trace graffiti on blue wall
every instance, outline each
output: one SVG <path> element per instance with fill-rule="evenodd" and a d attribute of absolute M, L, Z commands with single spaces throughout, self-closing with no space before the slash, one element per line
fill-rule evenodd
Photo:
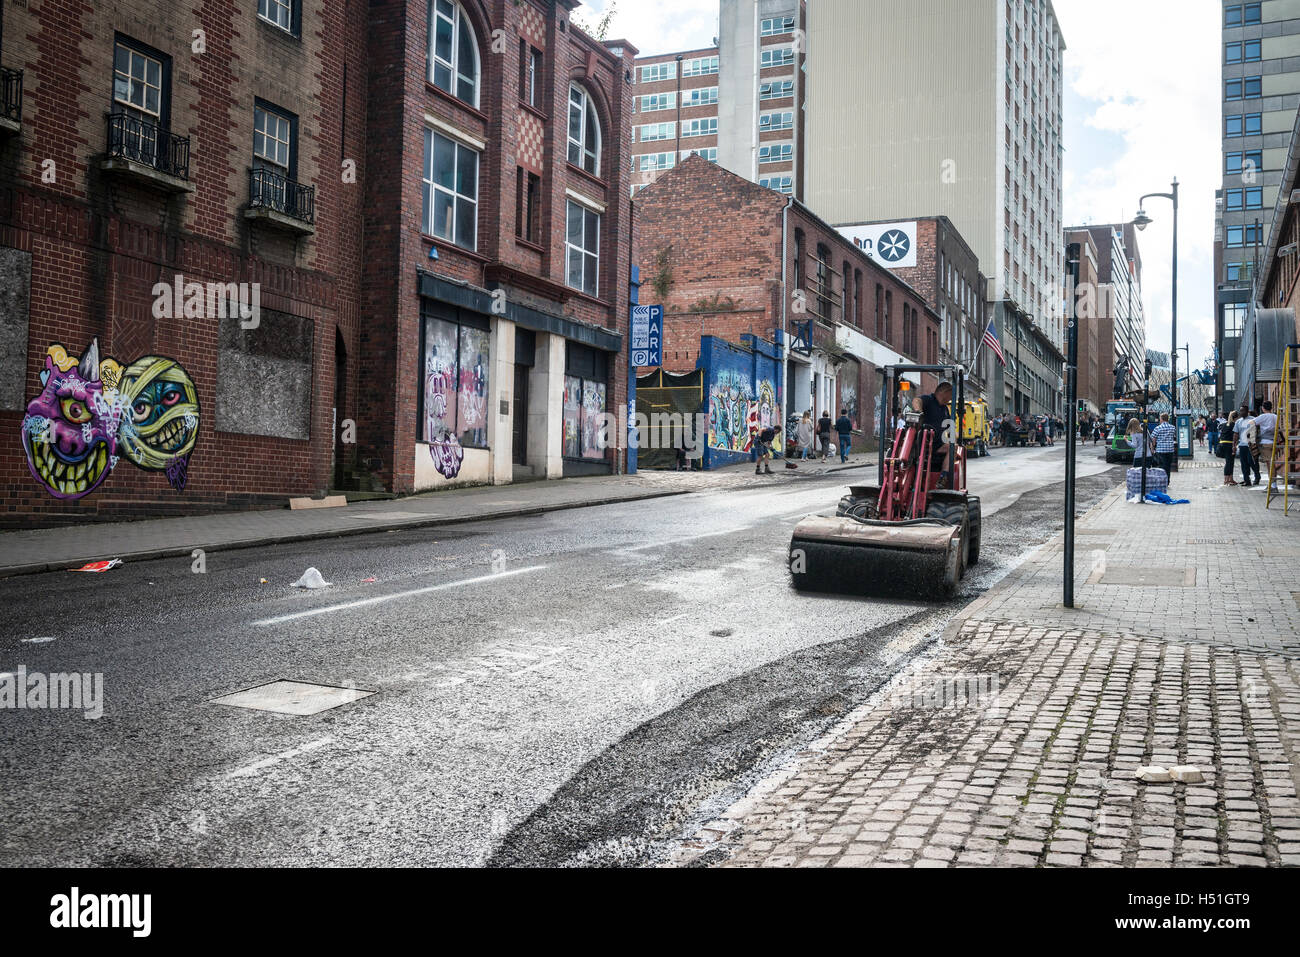
<path fill-rule="evenodd" d="M 753 447 L 753 436 L 767 427 L 781 425 L 780 382 L 780 366 L 775 356 L 775 347 L 760 340 L 749 339 L 754 348 L 740 347 L 712 337 L 703 337 L 700 364 L 705 371 L 707 387 L 708 454 L 705 468 L 746 460 Z"/>

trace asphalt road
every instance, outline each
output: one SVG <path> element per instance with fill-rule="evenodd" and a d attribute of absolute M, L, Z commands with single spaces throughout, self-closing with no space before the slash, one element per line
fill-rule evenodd
<path fill-rule="evenodd" d="M 73 710 L 0 710 L 0 865 L 407 865 L 643 863 L 702 805 L 742 788 L 757 764 L 807 739 L 874 691 L 939 632 L 946 620 L 1060 524 L 1063 447 L 1006 451 L 972 463 L 971 490 L 983 494 L 986 514 L 984 560 L 957 600 L 943 604 L 798 595 L 790 589 L 784 561 L 792 527 L 805 514 L 832 510 L 847 484 L 875 473 L 771 477 L 746 488 L 489 523 L 218 553 L 196 574 L 189 559 L 133 563 L 100 576 L 57 573 L 1 580 L 0 671 L 103 674 L 103 716 L 94 721 Z M 307 718 L 225 706 L 210 700 L 279 678 L 376 693 Z M 1086 451 L 1080 458 L 1082 504 L 1114 487 L 1120 474 Z M 310 593 L 289 587 L 311 565 L 332 585 Z"/>

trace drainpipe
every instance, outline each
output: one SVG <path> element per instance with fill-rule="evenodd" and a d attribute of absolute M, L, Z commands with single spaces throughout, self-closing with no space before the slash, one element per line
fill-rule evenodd
<path fill-rule="evenodd" d="M 782 256 L 781 279 L 781 329 L 782 335 L 781 388 L 782 404 L 788 407 L 788 365 L 790 348 L 787 328 L 788 308 L 788 227 L 789 213 L 793 205 L 792 197 L 782 209 L 782 228 L 781 251 Z M 785 413 L 781 421 L 783 432 L 788 425 L 789 414 Z"/>

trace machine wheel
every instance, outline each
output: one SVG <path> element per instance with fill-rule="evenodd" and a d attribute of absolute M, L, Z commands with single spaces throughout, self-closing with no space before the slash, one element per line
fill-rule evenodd
<path fill-rule="evenodd" d="M 968 496 L 968 539 L 969 543 L 967 547 L 968 565 L 972 567 L 978 564 L 979 560 L 982 531 L 982 511 L 980 499 L 975 496 Z"/>
<path fill-rule="evenodd" d="M 851 488 L 851 494 L 844 496 L 841 500 L 837 509 L 837 517 L 852 517 L 862 519 L 874 519 L 878 518 L 879 489 L 869 487 Z"/>
<path fill-rule="evenodd" d="M 961 528 L 959 554 L 958 578 L 964 577 L 967 568 L 971 563 L 969 559 L 970 538 L 966 505 L 962 502 L 932 501 L 927 508 L 926 516 Z"/>

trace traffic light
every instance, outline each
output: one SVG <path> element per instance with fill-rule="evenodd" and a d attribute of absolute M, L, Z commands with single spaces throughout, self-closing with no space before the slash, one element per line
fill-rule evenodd
<path fill-rule="evenodd" d="M 1082 414 L 1086 413 L 1086 400 L 1078 400 L 1077 405 L 1077 409 L 1078 413 Z"/>

